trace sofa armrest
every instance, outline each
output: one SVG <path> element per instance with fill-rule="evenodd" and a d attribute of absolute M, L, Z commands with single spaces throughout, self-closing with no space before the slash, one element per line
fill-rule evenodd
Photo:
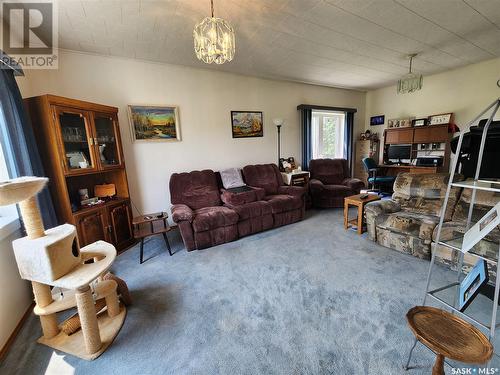
<path fill-rule="evenodd" d="M 365 187 L 365 186 L 364 182 L 359 179 L 355 178 L 347 178 L 342 181 L 342 185 L 348 186 L 351 190 L 360 192 L 361 189 Z"/>
<path fill-rule="evenodd" d="M 176 204 L 171 207 L 172 214 L 172 218 L 175 223 L 177 223 L 181 221 L 187 221 L 191 223 L 193 219 L 194 214 L 192 209 L 186 205 L 184 204 Z"/>
<path fill-rule="evenodd" d="M 302 197 L 303 197 L 306 192 L 306 188 L 305 187 L 295 186 L 289 186 L 285 185 L 279 187 L 278 192 L 280 194 L 285 194 L 293 196 Z"/>
<path fill-rule="evenodd" d="M 402 210 L 399 204 L 392 200 L 380 200 L 373 202 L 367 203 L 365 206 L 365 212 L 366 220 L 368 235 L 369 239 L 376 241 L 376 225 L 375 221 L 376 217 L 380 215 L 392 213 Z"/>
<path fill-rule="evenodd" d="M 383 214 L 392 213 L 396 212 L 401 211 L 401 207 L 398 203 L 391 199 L 392 200 L 381 200 L 370 202 L 365 205 L 365 211 L 367 215 L 369 214 L 374 217 Z"/>
<path fill-rule="evenodd" d="M 324 185 L 320 180 L 316 179 L 311 179 L 309 182 L 309 188 L 312 193 L 317 192 L 324 190 Z"/>

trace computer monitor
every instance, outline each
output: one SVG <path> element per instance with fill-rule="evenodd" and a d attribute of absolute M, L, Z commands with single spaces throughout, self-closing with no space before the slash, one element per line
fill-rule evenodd
<path fill-rule="evenodd" d="M 398 160 L 400 163 L 402 159 L 411 159 L 411 145 L 394 145 L 390 144 L 388 148 L 387 153 L 387 157 L 389 160 L 394 159 Z"/>

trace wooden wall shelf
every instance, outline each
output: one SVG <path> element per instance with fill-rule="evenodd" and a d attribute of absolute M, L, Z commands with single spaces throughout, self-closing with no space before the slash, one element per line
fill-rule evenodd
<path fill-rule="evenodd" d="M 59 223 L 67 222 L 76 225 L 80 247 L 101 239 L 111 243 L 120 251 L 134 243 L 131 223 L 132 219 L 128 184 L 117 115 L 118 109 L 114 107 L 51 95 L 43 95 L 25 99 L 25 103 L 30 113 L 32 123 L 44 169 L 50 180 L 49 186 Z M 93 207 L 79 207 L 78 189 L 87 188 L 91 197 L 95 185 L 109 183 L 116 185 L 117 198 Z"/>

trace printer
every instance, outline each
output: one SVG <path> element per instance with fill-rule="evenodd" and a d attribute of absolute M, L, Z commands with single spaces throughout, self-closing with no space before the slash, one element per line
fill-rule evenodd
<path fill-rule="evenodd" d="M 428 156 L 424 157 L 417 157 L 416 166 L 429 167 L 438 167 L 443 165 L 443 157 L 441 156 Z"/>

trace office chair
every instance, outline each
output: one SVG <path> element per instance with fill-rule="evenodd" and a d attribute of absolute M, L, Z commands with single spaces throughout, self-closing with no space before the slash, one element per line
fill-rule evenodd
<path fill-rule="evenodd" d="M 382 192 L 381 186 L 390 187 L 391 193 L 396 176 L 385 176 L 381 175 L 381 167 L 380 169 L 374 159 L 366 157 L 362 159 L 362 161 L 364 168 L 368 174 L 368 182 L 371 186 L 371 191 L 378 192 Z M 379 189 L 375 189 L 378 184 Z"/>

